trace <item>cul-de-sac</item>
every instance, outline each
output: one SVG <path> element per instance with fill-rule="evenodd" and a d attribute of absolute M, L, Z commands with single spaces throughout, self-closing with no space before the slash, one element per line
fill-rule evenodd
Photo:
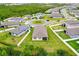
<path fill-rule="evenodd" d="M 79 56 L 79 4 L 75 3 L 68 4 L 67 2 L 67 4 L 63 3 L 25 3 L 27 4 L 21 3 L 0 3 L 0 56 Z"/>

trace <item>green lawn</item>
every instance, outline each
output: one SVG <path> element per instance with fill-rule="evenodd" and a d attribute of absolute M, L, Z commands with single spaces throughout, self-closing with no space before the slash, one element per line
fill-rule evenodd
<path fill-rule="evenodd" d="M 57 32 L 59 35 L 60 36 L 64 39 L 70 39 L 70 38 L 66 33 L 65 35 L 64 31 Z"/>
<path fill-rule="evenodd" d="M 16 46 L 17 43 L 23 38 L 26 33 L 25 32 L 22 36 L 18 37 L 17 36 L 15 37 L 9 34 L 9 32 L 2 32 L 4 33 L 0 33 L 0 43 L 5 44 L 3 45 L 7 45 L 10 46 L 8 45 Z"/>
<path fill-rule="evenodd" d="M 54 30 L 65 29 L 65 27 L 61 26 L 53 26 L 52 29 Z"/>
<path fill-rule="evenodd" d="M 0 30 L 5 30 L 5 28 L 0 28 Z"/>
<path fill-rule="evenodd" d="M 78 52 L 79 52 L 79 44 L 76 42 L 79 41 L 79 38 L 78 40 L 74 40 L 66 42 L 69 44 Z"/>
<path fill-rule="evenodd" d="M 45 23 L 41 20 L 36 20 L 31 23 L 35 24 L 41 24 Z"/>
<path fill-rule="evenodd" d="M 22 46 L 27 44 L 28 45 L 32 45 L 36 47 L 41 47 L 45 49 L 49 54 L 49 56 L 51 52 L 54 52 L 59 49 L 62 49 L 68 52 L 67 55 L 76 55 L 72 52 L 74 51 L 72 51 L 59 39 L 52 31 L 48 26 L 47 28 L 48 36 L 48 40 L 46 41 L 32 41 L 32 34 L 33 30 L 32 28 L 30 33 L 26 38 L 23 43 L 23 44 L 20 45 Z"/>

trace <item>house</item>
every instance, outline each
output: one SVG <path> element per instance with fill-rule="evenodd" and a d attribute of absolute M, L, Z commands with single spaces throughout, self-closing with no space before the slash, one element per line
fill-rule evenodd
<path fill-rule="evenodd" d="M 79 18 L 79 13 L 75 13 L 75 15 L 74 13 L 75 17 Z"/>
<path fill-rule="evenodd" d="M 60 9 L 59 8 L 55 8 L 53 9 L 52 9 L 51 13 L 59 13 L 60 11 Z"/>
<path fill-rule="evenodd" d="M 9 22 L 5 21 L 7 22 L 0 22 L 0 27 L 10 27 L 19 26 L 20 25 L 19 22 Z"/>
<path fill-rule="evenodd" d="M 32 19 L 33 18 L 32 15 L 26 15 L 25 14 L 24 19 Z"/>
<path fill-rule="evenodd" d="M 66 34 L 70 36 L 72 38 L 79 38 L 79 28 L 67 28 L 66 30 Z"/>
<path fill-rule="evenodd" d="M 64 25 L 67 29 L 65 29 L 65 33 L 71 37 L 72 38 L 79 38 L 79 21 L 77 20 L 69 20 L 65 22 Z"/>
<path fill-rule="evenodd" d="M 42 13 L 36 13 L 35 16 L 37 19 L 40 19 L 44 17 L 44 14 Z"/>
<path fill-rule="evenodd" d="M 79 13 L 79 10 L 75 10 L 77 9 L 73 10 L 69 10 L 70 14 L 76 15 L 75 14 Z"/>
<path fill-rule="evenodd" d="M 60 13 L 54 12 L 52 12 L 51 15 L 52 18 L 63 18 L 63 17 Z"/>
<path fill-rule="evenodd" d="M 67 27 L 68 28 L 74 28 L 79 27 L 79 21 L 77 20 L 66 20 L 68 21 L 64 22 L 63 26 Z"/>
<path fill-rule="evenodd" d="M 21 26 L 20 26 L 10 31 L 9 31 L 12 36 L 20 36 L 30 29 L 30 27 L 28 26 L 23 26 L 25 25 Z"/>
<path fill-rule="evenodd" d="M 23 18 L 19 17 L 10 17 L 12 18 L 5 19 L 5 21 L 9 21 L 16 22 L 23 22 L 25 20 Z"/>
<path fill-rule="evenodd" d="M 33 40 L 48 40 L 48 37 L 46 28 L 42 25 L 40 24 L 41 25 L 36 25 L 33 32 L 32 39 Z"/>

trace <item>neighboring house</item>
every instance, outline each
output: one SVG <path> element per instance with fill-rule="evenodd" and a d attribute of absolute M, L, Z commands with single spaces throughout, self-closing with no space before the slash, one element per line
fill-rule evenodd
<path fill-rule="evenodd" d="M 68 29 L 65 29 L 65 33 L 71 37 L 72 38 L 79 38 L 79 21 L 77 20 L 70 20 L 66 21 L 63 25 L 64 26 Z"/>
<path fill-rule="evenodd" d="M 32 15 L 26 15 L 25 14 L 24 19 L 32 19 L 33 18 Z"/>
<path fill-rule="evenodd" d="M 40 19 L 44 17 L 44 14 L 42 13 L 36 13 L 34 17 L 37 17 L 35 18 Z"/>
<path fill-rule="evenodd" d="M 20 26 L 16 28 L 10 31 L 9 31 L 12 36 L 20 36 L 30 29 L 30 27 L 28 26 Z"/>
<path fill-rule="evenodd" d="M 66 20 L 68 21 L 64 22 L 63 26 L 67 27 L 68 28 L 74 28 L 79 27 L 79 21 L 77 20 Z"/>
<path fill-rule="evenodd" d="M 63 17 L 60 13 L 54 12 L 52 12 L 51 15 L 52 18 L 63 18 Z"/>
<path fill-rule="evenodd" d="M 79 18 L 79 13 L 73 14 L 75 15 L 75 17 Z"/>
<path fill-rule="evenodd" d="M 70 10 L 70 13 L 73 14 L 79 13 L 79 10 Z"/>
<path fill-rule="evenodd" d="M 5 19 L 5 21 L 9 21 L 16 22 L 23 22 L 25 20 L 23 18 L 19 17 L 10 17 L 12 18 Z"/>
<path fill-rule="evenodd" d="M 79 38 L 79 28 L 69 28 L 67 29 L 66 30 L 66 34 L 68 35 L 72 38 Z"/>
<path fill-rule="evenodd" d="M 48 40 L 48 37 L 46 28 L 42 25 L 40 24 L 41 25 L 36 25 L 33 32 L 32 39 L 33 40 Z"/>
<path fill-rule="evenodd" d="M 20 25 L 19 22 L 0 22 L 0 27 L 8 27 L 19 26 Z"/>

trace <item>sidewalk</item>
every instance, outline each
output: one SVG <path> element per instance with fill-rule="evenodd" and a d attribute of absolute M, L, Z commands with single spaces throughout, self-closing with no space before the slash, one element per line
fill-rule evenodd
<path fill-rule="evenodd" d="M 30 33 L 30 29 L 29 31 L 21 40 L 17 45 L 17 46 L 21 46 L 20 45 L 28 35 Z"/>

